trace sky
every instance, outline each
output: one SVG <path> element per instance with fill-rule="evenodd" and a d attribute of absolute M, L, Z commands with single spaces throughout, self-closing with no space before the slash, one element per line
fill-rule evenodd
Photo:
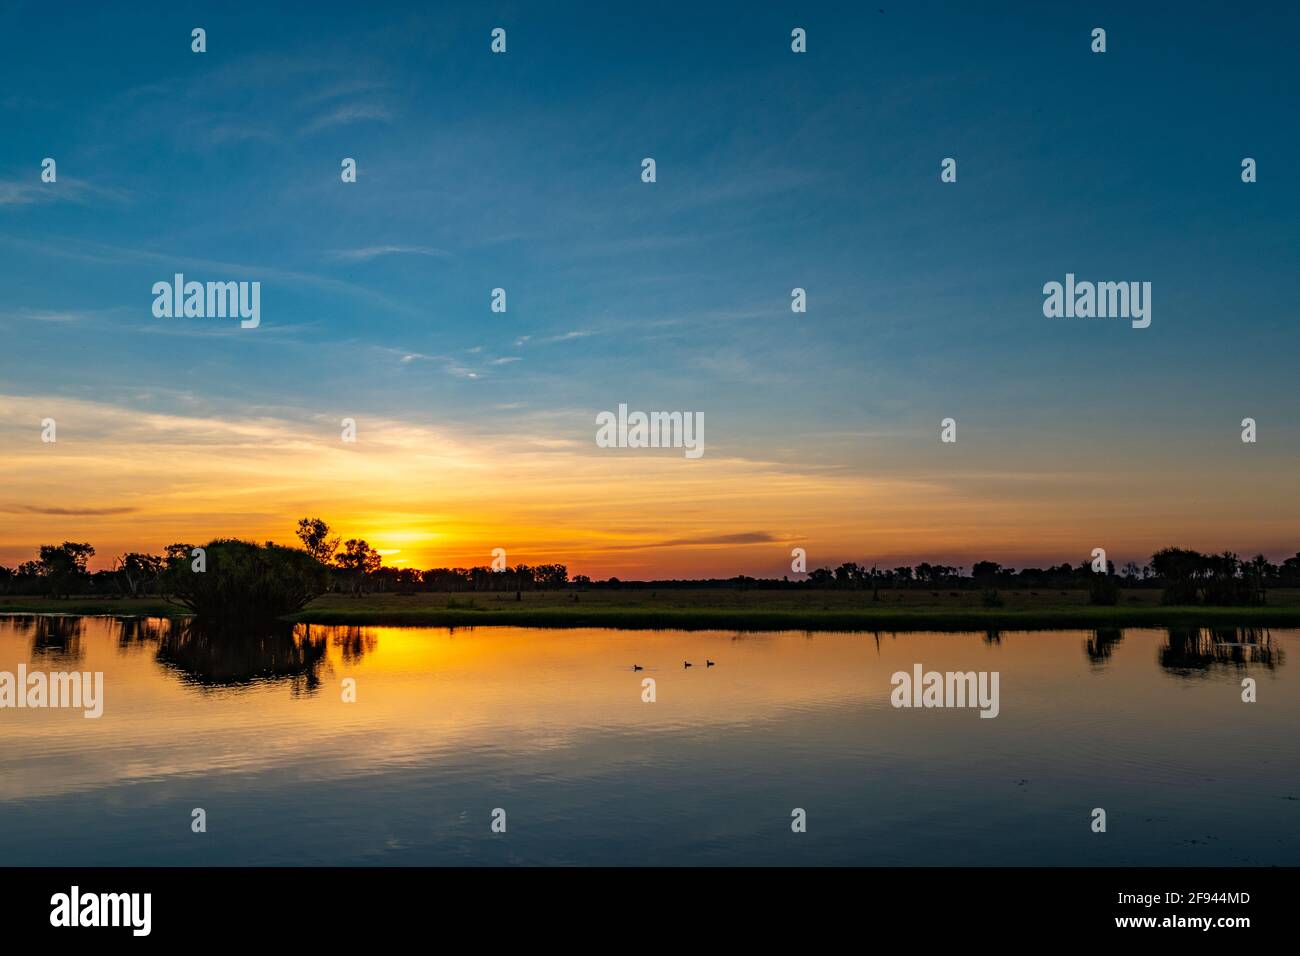
<path fill-rule="evenodd" d="M 865 4 L 407 4 L 137 4 L 52 16 L 44 4 L 6 3 L 0 21 L 0 564 L 30 560 L 42 542 L 91 541 L 99 568 L 123 552 L 226 536 L 290 543 L 298 517 L 320 515 L 345 537 L 363 537 L 399 568 L 487 564 L 499 546 L 513 563 L 565 562 L 572 573 L 630 578 L 790 574 L 791 548 L 805 548 L 809 566 L 995 560 L 1017 567 L 1084 560 L 1099 546 L 1119 563 L 1170 545 L 1283 557 L 1300 551 L 1297 297 L 1300 77 L 1293 50 L 1300 12 L 1268 3 L 1230 11 L 1211 4 L 910 4 Z M 619 407 L 703 413 L 706 454 L 596 446 L 596 414 Z M 260 281 L 262 322 L 154 317 L 152 286 L 178 273 L 197 281 Z M 1078 279 L 1152 282 L 1152 323 L 1043 316 L 1043 283 Z M 1258 182 L 1241 182 L 1242 157 L 1257 160 Z M 1242 418 L 1257 419 L 1258 442 L 1241 442 Z M 957 442 L 940 442 L 940 421 L 957 420 Z M 791 52 L 792 28 L 807 30 L 807 53 Z M 357 160 L 357 182 L 340 181 L 342 158 Z M 490 52 L 493 28 L 506 29 L 507 53 Z M 1107 29 L 1107 52 L 1091 52 L 1093 27 Z M 957 159 L 957 182 L 940 181 L 943 158 Z M 793 288 L 807 289 L 807 312 L 790 311 Z M 42 158 L 57 160 L 57 182 L 41 182 Z M 207 52 L 191 52 L 192 28 L 206 29 Z M 490 311 L 492 289 L 506 289 L 507 312 Z M 357 421 L 357 442 L 341 441 L 341 419 Z M 642 158 L 655 158 L 657 181 L 641 182 Z M 57 421 L 57 442 L 41 441 L 43 418 Z"/>

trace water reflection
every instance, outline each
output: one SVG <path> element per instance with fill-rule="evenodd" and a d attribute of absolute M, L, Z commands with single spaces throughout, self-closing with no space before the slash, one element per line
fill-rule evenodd
<path fill-rule="evenodd" d="M 32 624 L 32 659 L 44 658 L 53 664 L 72 665 L 83 656 L 82 639 L 84 633 L 85 619 L 80 617 L 48 617 L 36 616 Z"/>
<path fill-rule="evenodd" d="M 289 681 L 295 695 L 314 693 L 320 684 L 320 670 L 326 656 L 326 635 L 321 629 L 276 622 L 254 627 L 244 626 L 238 629 L 222 629 L 189 620 L 169 622 L 163 627 L 156 656 L 160 664 L 180 672 L 188 682 L 211 687 L 239 686 L 267 680 Z"/>
<path fill-rule="evenodd" d="M 96 619 L 27 615 L 2 618 L 10 633 L 30 642 L 30 659 L 52 666 L 71 666 L 83 657 L 82 643 L 87 620 L 94 620 L 113 636 L 113 642 L 121 653 L 153 648 L 155 661 L 190 684 L 209 687 L 232 687 L 270 681 L 287 681 L 295 694 L 312 694 L 320 685 L 323 671 L 327 666 L 327 646 L 337 647 L 342 664 L 356 665 L 377 648 L 378 638 L 374 628 L 355 626 L 313 626 L 273 622 L 257 627 L 221 628 L 187 619 L 143 618 Z"/>
<path fill-rule="evenodd" d="M 109 621 L 120 650 L 154 646 L 158 663 L 180 673 L 187 682 L 207 686 L 229 687 L 271 680 L 290 680 L 296 693 L 313 693 L 320 683 L 328 645 L 338 649 L 340 662 L 351 667 L 376 651 L 379 629 L 364 626 L 267 624 L 257 628 L 221 629 L 188 619 L 122 618 Z M 1274 670 L 1284 662 L 1283 650 L 1266 628 L 1170 628 L 1157 656 L 1160 668 L 1181 677 L 1203 676 L 1215 669 L 1241 669 L 1252 665 Z M 12 631 L 31 640 L 31 658 L 69 666 L 81 659 L 86 617 L 24 615 L 5 618 Z M 1084 654 L 1091 665 L 1102 666 L 1110 662 L 1126 634 L 1121 628 L 1098 628 L 1084 640 Z M 987 647 L 1002 647 L 1004 634 L 995 628 L 979 635 Z M 735 631 L 730 638 L 733 642 L 770 638 L 772 634 Z M 882 631 L 870 634 L 879 650 Z M 816 632 L 806 631 L 803 636 L 811 640 Z M 888 631 L 891 640 L 900 635 Z"/>
<path fill-rule="evenodd" d="M 1165 645 L 1159 651 L 1160 666 L 1173 673 L 1183 677 L 1204 676 L 1216 668 L 1238 670 L 1250 666 L 1261 666 L 1270 670 L 1281 666 L 1284 656 L 1281 648 L 1266 628 L 1171 628 Z"/>
<path fill-rule="evenodd" d="M 163 638 L 170 623 L 167 619 L 155 618 L 125 618 L 114 620 L 117 630 L 117 644 L 120 649 L 126 650 L 134 647 L 158 644 Z"/>
<path fill-rule="evenodd" d="M 359 626 L 337 626 L 333 629 L 332 644 L 341 650 L 342 661 L 347 664 L 357 663 L 368 653 L 373 652 L 378 641 L 373 629 Z"/>
<path fill-rule="evenodd" d="M 1115 648 L 1123 639 L 1123 630 L 1116 628 L 1096 629 L 1087 640 L 1085 646 L 1085 652 L 1090 662 L 1095 665 L 1101 665 L 1109 661 Z"/>
<path fill-rule="evenodd" d="M 1300 858 L 1300 759 L 1284 744 L 1300 717 L 1300 672 L 1288 673 L 1282 652 L 1300 646 L 1300 630 L 1132 628 L 1121 630 L 828 633 L 577 629 L 288 626 L 220 633 L 181 620 L 0 617 L 0 671 L 76 658 L 76 669 L 103 671 L 106 703 L 101 720 L 63 709 L 0 711 L 0 858 L 33 865 L 286 865 L 312 863 L 873 864 L 1294 865 Z M 997 720 L 980 720 L 967 709 L 903 710 L 890 707 L 891 675 L 919 664 L 938 671 L 999 671 L 1002 707 Z M 1100 841 L 1076 821 L 1097 794 L 1139 822 L 1121 841 Z M 189 807 L 222 806 L 222 840 L 191 840 Z M 811 806 L 835 824 L 789 840 L 789 810 Z M 505 804 L 524 822 L 506 843 L 490 834 L 487 813 Z M 1259 704 L 1244 708 L 1236 686 L 1244 672 L 1271 681 Z M 337 692 L 346 676 L 364 689 L 355 704 Z M 642 699 L 644 677 L 658 681 L 657 702 Z"/>

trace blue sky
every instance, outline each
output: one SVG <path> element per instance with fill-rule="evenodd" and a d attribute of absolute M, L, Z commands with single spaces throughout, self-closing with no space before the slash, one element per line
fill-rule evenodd
<path fill-rule="evenodd" d="M 903 5 L 899 4 L 661 4 L 622 12 L 576 4 L 342 5 L 144 4 L 55 16 L 40 4 L 9 4 L 0 16 L 4 42 L 0 161 L 1 395 L 60 396 L 149 412 L 219 416 L 368 415 L 488 437 L 526 433 L 589 443 L 594 412 L 618 406 L 704 410 L 717 453 L 820 470 L 901 477 L 931 468 L 939 418 L 959 418 L 971 482 L 993 469 L 1185 470 L 1234 442 L 1243 415 L 1262 420 L 1258 465 L 1293 467 L 1297 438 L 1296 212 L 1297 12 L 1262 4 L 1238 11 L 1210 5 Z M 190 279 L 262 281 L 262 327 L 152 318 L 150 286 L 180 270 Z M 1083 278 L 1153 282 L 1153 325 L 1043 318 L 1041 286 L 1070 270 Z M 489 54 L 489 30 L 507 28 L 509 53 Z M 38 182 L 42 157 L 58 159 L 58 184 Z M 1240 182 L 1241 157 L 1258 159 L 1259 183 Z M 793 26 L 808 29 L 808 54 L 789 52 Z M 793 286 L 808 289 L 808 314 L 788 310 Z M 939 161 L 957 158 L 958 183 L 939 183 Z M 490 289 L 507 289 L 509 313 L 489 312 Z M 1092 27 L 1107 28 L 1108 53 L 1089 52 Z M 339 182 L 342 157 L 357 158 L 358 183 Z M 657 159 L 658 183 L 639 181 L 643 156 Z M 192 27 L 207 29 L 208 53 L 190 52 Z"/>

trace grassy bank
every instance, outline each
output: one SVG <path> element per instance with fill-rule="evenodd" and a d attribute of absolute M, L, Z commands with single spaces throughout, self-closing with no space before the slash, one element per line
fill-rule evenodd
<path fill-rule="evenodd" d="M 954 630 L 1192 626 L 1300 626 L 1300 590 L 1270 592 L 1268 607 L 1161 607 L 1157 590 L 1125 591 L 1116 607 L 1090 606 L 1085 591 L 1003 592 L 1004 607 L 984 608 L 979 591 L 882 591 L 877 602 L 868 591 L 779 591 L 704 589 L 698 590 L 613 590 L 525 592 L 517 602 L 514 593 L 424 593 L 411 595 L 323 596 L 291 620 L 323 624 L 437 626 L 511 625 L 515 626 L 770 630 Z M 62 600 L 0 597 L 0 612 L 129 615 L 179 617 L 185 610 L 156 599 L 128 600 L 77 598 Z"/>
<path fill-rule="evenodd" d="M 186 610 L 156 598 L 134 599 L 114 599 L 90 597 L 75 597 L 59 600 L 41 597 L 18 597 L 0 596 L 0 613 L 13 614 L 25 614 L 105 615 L 122 616 L 178 617 L 189 614 Z"/>

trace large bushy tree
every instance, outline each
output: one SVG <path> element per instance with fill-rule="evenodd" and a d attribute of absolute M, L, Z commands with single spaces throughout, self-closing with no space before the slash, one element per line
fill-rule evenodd
<path fill-rule="evenodd" d="M 40 574 L 46 579 L 50 595 L 55 598 L 66 597 L 87 579 L 87 563 L 89 558 L 95 554 L 94 546 L 84 543 L 65 542 L 61 545 L 42 545 L 39 550 Z"/>
<path fill-rule="evenodd" d="M 217 539 L 203 546 L 205 570 L 195 571 L 192 561 L 172 560 L 163 575 L 167 593 L 201 618 L 222 621 L 271 619 L 297 611 L 326 590 L 329 572 L 307 551 L 271 544 L 262 545 L 235 539 Z"/>

